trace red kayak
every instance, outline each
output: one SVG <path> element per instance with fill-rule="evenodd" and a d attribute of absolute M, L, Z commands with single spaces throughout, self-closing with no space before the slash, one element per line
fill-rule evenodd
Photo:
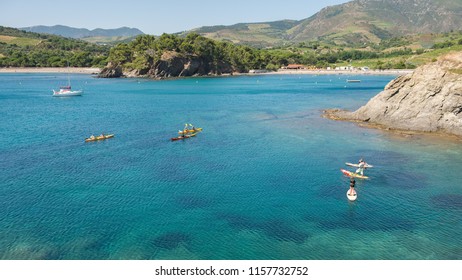
<path fill-rule="evenodd" d="M 171 138 L 171 141 L 183 140 L 189 138 L 193 137 L 197 135 L 197 133 L 193 133 L 193 134 L 178 136 L 180 137 Z"/>

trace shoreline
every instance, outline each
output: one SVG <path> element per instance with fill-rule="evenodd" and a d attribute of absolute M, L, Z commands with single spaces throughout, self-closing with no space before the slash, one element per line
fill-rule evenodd
<path fill-rule="evenodd" d="M 298 70 L 293 70 L 279 69 L 278 71 L 270 72 L 244 73 L 234 73 L 231 75 L 402 75 L 411 73 L 415 70 L 407 69 L 374 70 L 363 71 L 361 70 L 329 70 L 325 69 L 317 70 L 306 70 L 302 69 Z M 63 67 L 45 67 L 41 68 L 37 67 L 14 67 L 10 68 L 0 68 L 0 73 L 66 73 L 89 74 L 99 74 L 101 70 L 100 68 L 70 67 L 71 68 Z M 228 76 L 224 74 L 220 76 Z"/>
<path fill-rule="evenodd" d="M 257 75 L 264 74 L 262 75 L 281 74 L 291 74 L 295 75 L 299 74 L 304 75 L 302 74 L 317 75 L 330 75 L 334 74 L 343 75 L 402 75 L 409 74 L 415 71 L 412 69 L 399 69 L 377 70 L 370 70 L 366 71 L 360 70 L 329 70 L 325 69 L 315 70 L 303 70 L 305 69 L 295 70 L 280 69 L 274 72 L 256 73 L 247 73 L 253 75 Z"/>
<path fill-rule="evenodd" d="M 11 68 L 0 68 L 0 73 L 63 73 L 86 74 L 97 74 L 99 73 L 101 69 L 100 68 L 72 67 L 66 68 L 68 67 L 23 67 L 25 68 L 17 67 L 13 67 Z"/>
<path fill-rule="evenodd" d="M 442 131 L 427 131 L 395 128 L 390 126 L 378 123 L 372 122 L 363 121 L 356 119 L 347 118 L 337 115 L 338 112 L 342 112 L 344 110 L 334 109 L 324 109 L 321 115 L 321 117 L 329 120 L 336 121 L 354 123 L 359 126 L 364 128 L 378 130 L 391 135 L 407 138 L 416 138 L 416 137 L 436 140 L 443 140 L 460 143 L 462 142 L 462 136 Z"/>

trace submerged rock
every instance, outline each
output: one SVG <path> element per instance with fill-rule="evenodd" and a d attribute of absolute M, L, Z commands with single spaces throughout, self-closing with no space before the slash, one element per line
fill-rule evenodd
<path fill-rule="evenodd" d="M 365 105 L 353 112 L 336 109 L 326 110 L 325 116 L 332 119 L 365 122 L 382 126 L 391 129 L 406 130 L 426 132 L 440 132 L 462 136 L 462 51 L 448 55 L 433 63 L 417 68 L 413 73 L 398 77 L 389 83 L 382 92 L 375 96 Z"/>

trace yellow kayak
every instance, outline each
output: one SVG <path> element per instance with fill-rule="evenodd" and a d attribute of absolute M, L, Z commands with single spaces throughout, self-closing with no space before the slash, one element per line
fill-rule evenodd
<path fill-rule="evenodd" d="M 89 142 L 103 140 L 111 138 L 115 137 L 114 136 L 114 134 L 107 134 L 109 135 L 105 135 L 93 136 L 85 139 L 85 142 Z"/>
<path fill-rule="evenodd" d="M 354 177 L 362 179 L 368 179 L 369 177 L 367 176 L 358 174 L 347 170 L 341 169 L 340 169 L 343 174 L 349 177 Z"/>
<path fill-rule="evenodd" d="M 194 128 L 196 129 L 184 130 L 179 130 L 178 133 L 179 134 L 194 133 L 203 131 L 202 130 L 202 128 Z"/>
<path fill-rule="evenodd" d="M 183 135 L 178 137 L 172 138 L 171 137 L 171 141 L 183 140 L 189 138 L 193 137 L 197 135 L 197 133 L 193 133 L 191 134 Z"/>

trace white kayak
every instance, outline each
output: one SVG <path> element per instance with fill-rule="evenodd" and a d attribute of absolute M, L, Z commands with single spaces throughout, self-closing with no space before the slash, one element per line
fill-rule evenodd
<path fill-rule="evenodd" d="M 347 162 L 345 163 L 347 166 L 351 166 L 354 167 L 359 168 L 359 164 L 355 164 Z M 365 168 L 372 168 L 373 166 L 374 165 L 370 165 L 366 163 L 365 166 Z"/>
<path fill-rule="evenodd" d="M 350 195 L 350 190 L 348 190 L 346 194 L 348 199 L 348 200 L 353 201 L 355 201 L 357 199 L 357 195 L 356 191 L 352 191 L 354 192 L 351 194 Z"/>

